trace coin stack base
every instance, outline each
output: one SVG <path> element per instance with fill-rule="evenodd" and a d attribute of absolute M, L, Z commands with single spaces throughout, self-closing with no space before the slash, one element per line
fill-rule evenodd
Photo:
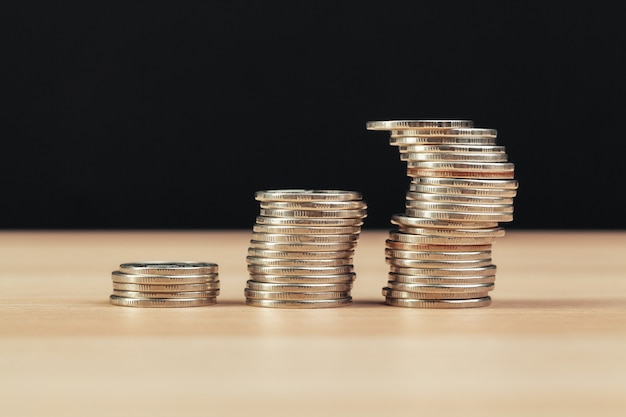
<path fill-rule="evenodd" d="M 356 276 L 352 261 L 354 252 L 366 213 L 367 206 L 359 192 L 340 190 L 283 189 L 259 191 L 254 195 L 260 206 L 260 212 L 254 226 L 246 260 L 249 278 L 244 292 L 248 306 L 293 309 L 308 309 L 342 307 L 352 304 L 351 290 Z"/>
<path fill-rule="evenodd" d="M 492 262 L 492 245 L 496 238 L 504 236 L 505 232 L 498 223 L 513 221 L 513 199 L 516 195 L 518 184 L 514 177 L 514 165 L 508 162 L 504 147 L 496 144 L 497 131 L 493 129 L 475 128 L 472 120 L 391 120 L 366 123 L 367 130 L 387 130 L 391 132 L 390 144 L 400 149 L 400 160 L 407 163 L 407 174 L 411 179 L 410 187 L 406 194 L 405 212 L 392 215 L 391 222 L 394 226 L 386 240 L 385 259 L 390 268 L 387 284 L 382 290 L 386 305 L 419 308 L 465 308 L 489 306 L 492 302 L 488 292 L 494 290 L 496 267 Z"/>
<path fill-rule="evenodd" d="M 184 261 L 147 261 L 143 262 L 132 262 L 120 264 L 119 269 L 112 272 L 113 293 L 109 297 L 111 304 L 119 306 L 134 307 L 160 308 L 209 306 L 216 304 L 220 283 L 218 275 L 218 265 L 210 262 Z"/>

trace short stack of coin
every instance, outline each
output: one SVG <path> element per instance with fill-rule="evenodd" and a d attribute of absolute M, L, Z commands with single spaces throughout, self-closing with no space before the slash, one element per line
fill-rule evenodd
<path fill-rule="evenodd" d="M 132 262 L 120 264 L 119 269 L 112 272 L 113 294 L 110 295 L 110 301 L 113 305 L 133 307 L 188 307 L 207 306 L 216 304 L 220 284 L 217 264 L 209 262 L 185 261 L 145 261 L 143 262 Z"/>
<path fill-rule="evenodd" d="M 246 304 L 251 306 L 281 308 L 322 308 L 348 306 L 352 303 L 351 292 L 356 275 L 353 263 L 353 257 L 367 208 L 360 192 L 340 190 L 278 189 L 255 192 L 255 199 L 260 202 L 260 213 L 256 219 L 246 259 L 249 276 L 245 290 Z"/>
<path fill-rule="evenodd" d="M 386 304 L 405 307 L 438 308 L 458 308 L 487 306 L 491 304 L 489 293 L 494 288 L 496 268 L 491 259 L 493 241 L 505 233 L 498 223 L 513 221 L 513 201 L 519 185 L 514 178 L 514 165 L 509 162 L 504 147 L 496 144 L 497 131 L 493 129 L 475 128 L 472 120 L 392 120 L 368 122 L 365 127 L 369 130 L 387 130 L 391 132 L 390 144 L 399 148 L 401 160 L 407 162 L 407 174 L 411 179 L 410 187 L 406 194 L 406 212 L 392 215 L 391 222 L 394 226 L 386 242 L 385 257 L 390 267 L 388 284 L 382 290 Z"/>

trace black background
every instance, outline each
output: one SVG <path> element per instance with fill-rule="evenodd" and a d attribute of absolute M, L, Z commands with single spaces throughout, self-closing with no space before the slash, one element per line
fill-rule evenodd
<path fill-rule="evenodd" d="M 498 129 L 498 143 L 505 146 L 519 182 L 514 221 L 503 225 L 509 229 L 626 229 L 626 177 L 623 151 L 626 90 L 624 80 L 625 16 L 620 7 L 591 2 L 492 2 L 489 6 L 474 2 L 273 2 L 235 1 L 221 3 L 152 1 L 143 3 L 35 2 L 4 6 L 3 77 L 2 143 L 0 229 L 246 229 L 252 226 L 259 209 L 253 193 L 258 190 L 278 188 L 335 188 L 361 191 L 369 207 L 365 228 L 389 228 L 390 214 L 402 212 L 409 179 L 397 149 L 389 145 L 387 132 L 367 131 L 364 123 L 371 120 L 438 118 L 472 118 L 476 126 Z"/>

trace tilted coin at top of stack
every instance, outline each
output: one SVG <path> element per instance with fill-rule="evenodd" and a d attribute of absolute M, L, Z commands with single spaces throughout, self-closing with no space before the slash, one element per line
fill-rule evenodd
<path fill-rule="evenodd" d="M 348 306 L 352 303 L 351 290 L 356 277 L 352 260 L 364 219 L 367 215 L 367 207 L 360 192 L 343 190 L 289 189 L 256 191 L 255 198 L 259 202 L 260 212 L 254 225 L 246 259 L 249 278 L 244 292 L 247 305 L 261 307 L 286 308 L 322 308 Z"/>
<path fill-rule="evenodd" d="M 110 296 L 110 302 L 114 305 L 132 307 L 188 307 L 207 306 L 215 304 L 219 293 L 220 284 L 217 264 L 211 262 L 189 261 L 145 261 L 141 262 L 129 262 L 120 264 L 119 269 L 112 272 L 113 292 Z"/>
<path fill-rule="evenodd" d="M 395 306 L 429 308 L 456 308 L 488 306 L 492 302 L 488 292 L 494 289 L 496 266 L 492 264 L 491 248 L 495 239 L 504 236 L 504 230 L 498 223 L 513 221 L 513 199 L 516 195 L 518 184 L 514 177 L 514 165 L 509 162 L 504 146 L 496 145 L 497 129 L 475 128 L 473 120 L 396 120 L 366 122 L 367 130 L 390 130 L 390 145 L 398 147 L 401 160 L 407 163 L 407 174 L 411 179 L 410 187 L 406 194 L 405 212 L 391 215 L 392 229 L 386 242 L 385 259 L 390 267 L 387 284 L 382 291 L 386 304 Z"/>

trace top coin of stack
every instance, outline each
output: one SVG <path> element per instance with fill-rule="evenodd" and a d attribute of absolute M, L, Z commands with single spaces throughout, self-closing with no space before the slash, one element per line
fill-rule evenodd
<path fill-rule="evenodd" d="M 208 262 L 185 261 L 146 261 L 142 262 L 130 262 L 120 264 L 119 269 L 112 272 L 113 294 L 110 295 L 110 301 L 113 305 L 133 307 L 187 307 L 206 306 L 216 304 L 216 299 L 219 294 L 218 264 Z"/>
<path fill-rule="evenodd" d="M 397 306 L 435 308 L 454 308 L 487 306 L 492 302 L 488 294 L 494 287 L 496 266 L 491 263 L 491 248 L 495 239 L 505 235 L 498 223 L 513 221 L 513 199 L 516 195 L 518 184 L 514 177 L 514 165 L 509 161 L 504 147 L 496 144 L 497 131 L 493 129 L 475 128 L 473 120 L 391 120 L 367 122 L 367 130 L 387 130 L 391 132 L 390 144 L 399 148 L 401 160 L 407 162 L 407 174 L 411 179 L 410 187 L 406 194 L 406 211 L 392 216 L 391 223 L 395 226 L 386 242 L 385 255 L 390 268 L 388 285 L 382 289 L 387 304 Z"/>
<path fill-rule="evenodd" d="M 255 223 L 246 260 L 250 278 L 245 288 L 246 304 L 252 306 L 282 308 L 320 308 L 345 306 L 352 303 L 351 290 L 356 276 L 352 261 L 354 252 L 366 212 L 367 206 L 359 192 L 342 190 L 281 189 L 255 192 L 255 199 L 260 202 L 260 213 Z"/>

